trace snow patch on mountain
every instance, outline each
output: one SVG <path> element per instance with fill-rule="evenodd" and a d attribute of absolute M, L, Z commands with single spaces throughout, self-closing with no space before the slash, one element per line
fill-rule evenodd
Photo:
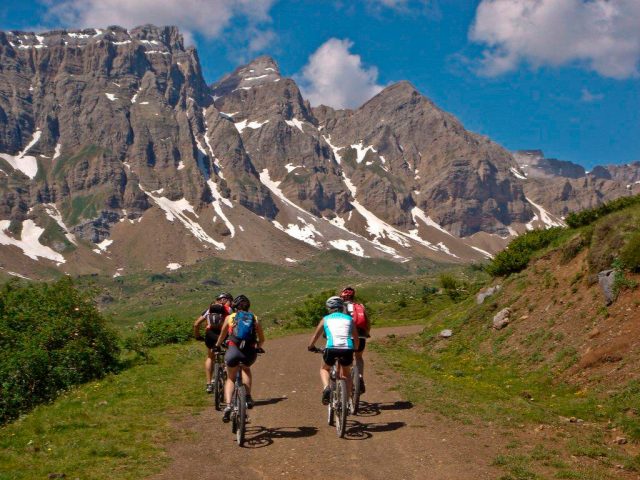
<path fill-rule="evenodd" d="M 336 249 L 344 251 L 363 258 L 369 258 L 366 256 L 362 247 L 358 242 L 354 240 L 349 240 L 339 239 L 337 240 L 330 240 L 329 244 Z"/>
<path fill-rule="evenodd" d="M 377 153 L 377 152 L 372 145 L 371 145 L 364 147 L 361 141 L 360 143 L 351 145 L 351 148 L 355 149 L 357 153 L 357 157 L 356 160 L 358 164 L 362 162 L 366 155 L 368 151 L 373 151 L 371 152 Z"/>
<path fill-rule="evenodd" d="M 244 120 L 239 122 L 235 122 L 234 124 L 239 133 L 243 133 L 241 132 L 246 128 L 256 129 L 260 128 L 264 125 L 270 121 L 268 119 L 263 122 L 252 121 L 250 122 L 246 119 Z"/>
<path fill-rule="evenodd" d="M 198 219 L 193 206 L 184 198 L 174 201 L 164 197 L 154 195 L 155 192 L 150 192 L 145 190 L 140 186 L 141 190 L 155 202 L 165 213 L 166 218 L 171 222 L 177 219 L 181 223 L 193 234 L 195 238 L 202 242 L 209 243 L 219 250 L 225 250 L 226 246 L 222 242 L 218 242 L 205 232 L 199 223 L 186 215 L 189 213 Z"/>
<path fill-rule="evenodd" d="M 288 235 L 304 242 L 316 248 L 321 248 L 323 244 L 316 240 L 316 236 L 322 236 L 312 224 L 306 222 L 300 217 L 297 218 L 304 224 L 302 226 L 290 223 L 285 227 L 277 221 L 272 221 L 274 226 Z"/>
<path fill-rule="evenodd" d="M 0 158 L 2 158 L 6 161 L 15 169 L 21 171 L 31 179 L 36 177 L 38 170 L 38 164 L 35 156 L 26 155 L 31 148 L 39 141 L 42 133 L 40 130 L 36 130 L 33 134 L 32 140 L 30 142 L 24 149 L 24 150 L 17 155 L 12 155 L 0 153 Z"/>
<path fill-rule="evenodd" d="M 512 167 L 511 166 L 510 170 L 513 175 L 517 178 L 519 179 L 526 180 L 527 178 L 526 176 L 519 172 L 516 168 Z"/>
<path fill-rule="evenodd" d="M 454 237 L 453 235 L 436 222 L 432 220 L 429 216 L 426 215 L 424 211 L 417 207 L 415 207 L 411 210 L 411 214 L 414 222 L 417 226 L 417 219 L 420 219 L 425 224 L 432 227 L 437 229 L 442 232 L 452 237 Z"/>
<path fill-rule="evenodd" d="M 105 95 L 110 101 L 114 101 L 118 99 L 115 95 L 116 94 L 109 93 L 105 93 Z"/>
<path fill-rule="evenodd" d="M 304 122 L 299 120 L 299 119 L 294 118 L 290 120 L 285 120 L 285 121 L 289 126 L 298 128 L 300 131 L 304 133 L 303 126 Z"/>
<path fill-rule="evenodd" d="M 545 226 L 546 228 L 555 227 L 562 227 L 566 226 L 565 224 L 547 211 L 541 206 L 535 203 L 527 197 L 525 197 L 528 202 L 539 211 L 539 216 L 535 213 L 534 217 L 526 226 L 528 230 L 532 230 L 533 226 L 532 224 L 534 221 L 539 219 Z"/>
<path fill-rule="evenodd" d="M 179 263 L 168 263 L 166 267 L 167 269 L 172 271 L 180 269 L 183 266 Z"/>
<path fill-rule="evenodd" d="M 111 244 L 113 244 L 113 240 L 109 239 L 105 239 L 101 242 L 96 244 L 97 249 L 93 249 L 94 252 L 100 254 L 106 251 Z"/>
<path fill-rule="evenodd" d="M 235 235 L 235 228 L 228 218 L 223 212 L 221 204 L 225 204 L 228 208 L 233 208 L 232 202 L 228 199 L 223 197 L 220 192 L 217 184 L 208 178 L 207 183 L 211 191 L 212 195 L 214 199 L 212 205 L 217 215 L 219 215 L 227 227 L 230 232 L 230 236 L 232 239 Z"/>
<path fill-rule="evenodd" d="M 341 155 L 337 152 L 343 148 L 344 147 L 338 147 L 334 146 L 331 142 L 331 137 L 330 135 L 328 136 L 323 136 L 323 138 L 332 150 L 337 163 L 340 164 L 341 162 Z"/>
<path fill-rule="evenodd" d="M 33 220 L 25 220 L 22 224 L 21 238 L 17 239 L 8 235 L 7 231 L 11 223 L 11 220 L 0 220 L 0 244 L 5 245 L 13 245 L 21 249 L 25 255 L 34 260 L 38 260 L 38 258 L 43 258 L 51 260 L 55 262 L 59 265 L 65 262 L 65 258 L 59 253 L 47 246 L 41 244 L 39 240 L 45 229 L 37 226 Z"/>
<path fill-rule="evenodd" d="M 77 241 L 75 237 L 69 230 L 62 218 L 62 216 L 55 204 L 43 204 L 43 207 L 48 215 L 55 220 L 65 233 L 65 237 L 72 243 L 77 246 Z"/>

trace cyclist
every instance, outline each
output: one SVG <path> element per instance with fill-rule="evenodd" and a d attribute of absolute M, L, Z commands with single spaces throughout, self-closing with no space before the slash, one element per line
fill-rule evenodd
<path fill-rule="evenodd" d="M 217 341 L 215 348 L 219 348 L 228 336 L 227 349 L 225 356 L 225 361 L 227 372 L 227 378 L 225 386 L 225 401 L 227 405 L 223 412 L 223 422 L 229 422 L 232 409 L 231 402 L 238 368 L 242 368 L 242 378 L 247 390 L 247 408 L 253 408 L 253 400 L 251 394 L 252 375 L 250 367 L 255 361 L 258 353 L 265 341 L 263 330 L 256 317 L 250 310 L 250 300 L 244 295 L 240 295 L 234 299 L 232 306 L 235 311 L 226 318 L 222 327 L 222 332 Z"/>
<path fill-rule="evenodd" d="M 315 344 L 324 329 L 327 342 L 323 358 L 323 363 L 320 370 L 320 375 L 323 387 L 322 398 L 322 403 L 326 405 L 330 400 L 330 371 L 337 358 L 341 367 L 341 377 L 347 380 L 349 396 L 351 395 L 351 366 L 353 362 L 353 352 L 359 348 L 358 332 L 352 317 L 344 313 L 344 302 L 339 296 L 331 296 L 325 303 L 328 313 L 319 323 L 308 346 L 309 351 L 315 351 Z"/>
<path fill-rule="evenodd" d="M 206 327 L 204 340 L 207 348 L 207 358 L 205 359 L 206 389 L 207 394 L 213 392 L 212 374 L 215 358 L 213 349 L 221 331 L 222 325 L 225 319 L 231 312 L 231 303 L 234 297 L 229 293 L 221 293 L 216 299 L 195 321 L 193 326 L 194 330 L 194 335 L 197 340 L 201 340 L 200 331 L 202 323 L 206 322 Z"/>
<path fill-rule="evenodd" d="M 357 328 L 360 341 L 359 346 L 355 352 L 355 359 L 360 375 L 360 393 L 365 394 L 364 371 L 364 363 L 363 354 L 366 344 L 366 338 L 370 337 L 370 323 L 363 305 L 355 302 L 355 288 L 348 286 L 343 289 L 340 295 L 345 305 L 345 313 L 348 313 L 353 319 Z"/>

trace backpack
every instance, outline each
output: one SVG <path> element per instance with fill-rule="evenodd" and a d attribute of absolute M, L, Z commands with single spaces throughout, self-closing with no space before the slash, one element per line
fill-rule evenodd
<path fill-rule="evenodd" d="M 235 315 L 231 335 L 236 342 L 256 342 L 255 320 L 255 316 L 253 313 L 246 311 L 238 311 Z"/>
<path fill-rule="evenodd" d="M 202 315 L 207 319 L 208 328 L 215 329 L 219 330 L 224 322 L 226 315 L 226 311 L 222 305 L 214 305 L 212 313 L 211 308 L 205 310 Z"/>
<path fill-rule="evenodd" d="M 347 312 L 353 319 L 355 324 L 358 329 L 362 330 L 366 329 L 367 319 L 366 313 L 365 309 L 363 305 L 358 303 L 350 303 L 347 307 Z"/>

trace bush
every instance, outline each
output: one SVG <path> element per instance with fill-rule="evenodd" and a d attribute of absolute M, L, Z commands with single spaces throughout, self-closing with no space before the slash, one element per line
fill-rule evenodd
<path fill-rule="evenodd" d="M 624 247 L 620 250 L 620 260 L 624 267 L 632 271 L 639 272 L 640 270 L 640 230 L 631 236 Z"/>
<path fill-rule="evenodd" d="M 335 294 L 333 291 L 327 290 L 314 295 L 308 295 L 307 298 L 302 305 L 294 310 L 294 320 L 287 326 L 296 327 L 301 327 L 306 328 L 315 327 L 319 322 L 327 313 L 325 302 L 331 296 Z"/>
<path fill-rule="evenodd" d="M 117 335 L 108 328 L 89 295 L 78 291 L 69 277 L 54 283 L 35 283 L 26 285 L 16 281 L 9 282 L 0 289 L 0 424 L 5 423 L 38 404 L 54 399 L 58 394 L 71 386 L 101 377 L 117 368 L 119 351 Z"/>
<path fill-rule="evenodd" d="M 640 204 L 640 195 L 634 196 L 622 197 L 595 208 L 569 214 L 565 220 L 568 226 L 572 228 L 576 228 L 588 225 L 594 222 L 603 216 L 613 212 L 618 211 L 633 205 Z"/>
<path fill-rule="evenodd" d="M 173 316 L 160 319 L 154 319 L 144 324 L 138 333 L 142 345 L 149 348 L 163 345 L 188 342 L 191 338 L 193 333 L 193 320 L 190 318 L 177 319 Z"/>
<path fill-rule="evenodd" d="M 536 230 L 530 231 L 516 238 L 508 245 L 506 249 L 498 253 L 487 267 L 486 269 L 488 273 L 494 276 L 504 276 L 521 271 L 527 266 L 529 261 L 534 253 L 548 246 L 554 241 L 558 239 L 565 228 L 555 227 L 544 230 Z"/>

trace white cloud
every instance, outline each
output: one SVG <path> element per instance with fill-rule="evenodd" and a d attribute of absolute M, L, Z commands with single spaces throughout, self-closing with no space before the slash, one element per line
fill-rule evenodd
<path fill-rule="evenodd" d="M 591 103 L 603 100 L 604 98 L 604 94 L 592 93 L 589 89 L 585 88 L 582 88 L 581 95 L 581 101 L 587 103 Z"/>
<path fill-rule="evenodd" d="M 383 86 L 377 84 L 378 71 L 375 66 L 365 67 L 359 55 L 349 53 L 354 44 L 348 39 L 331 38 L 322 45 L 310 56 L 307 64 L 303 69 L 301 75 L 297 75 L 303 95 L 315 106 L 322 104 L 337 108 L 351 108 L 359 106 L 382 90 Z"/>
<path fill-rule="evenodd" d="M 640 60 L 640 0 L 482 0 L 477 9 L 475 21 L 469 32 L 470 40 L 486 45 L 480 64 L 479 72 L 488 76 L 495 76 L 514 70 L 523 62 L 527 62 L 535 68 L 544 65 L 558 66 L 574 62 L 581 64 L 605 77 L 620 79 L 639 76 L 638 64 Z"/>
<path fill-rule="evenodd" d="M 54 1 L 46 1 L 48 8 L 48 17 L 66 26 L 79 28 L 88 27 L 103 27 L 111 25 L 130 27 L 150 23 L 158 25 L 177 25 L 189 40 L 195 32 L 209 39 L 219 37 L 230 24 L 234 18 L 238 17 L 249 24 L 248 32 L 255 36 L 264 33 L 256 25 L 270 22 L 269 10 L 277 0 L 73 0 Z M 247 43 L 254 42 L 254 37 L 246 38 Z"/>

